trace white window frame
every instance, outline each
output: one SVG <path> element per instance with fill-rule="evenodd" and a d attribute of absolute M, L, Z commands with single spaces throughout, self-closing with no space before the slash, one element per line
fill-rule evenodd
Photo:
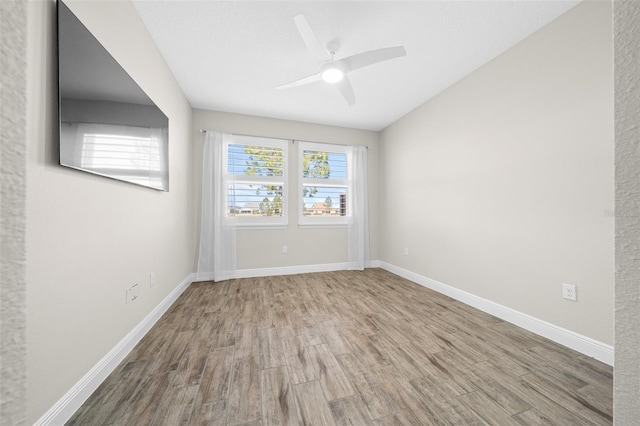
<path fill-rule="evenodd" d="M 264 137 L 238 135 L 234 135 L 228 142 L 225 142 L 223 158 L 224 170 L 224 187 L 228 188 L 229 185 L 234 183 L 264 185 L 282 185 L 283 189 L 282 196 L 283 199 L 282 216 L 249 216 L 245 217 L 238 215 L 230 217 L 227 215 L 228 203 L 225 203 L 225 210 L 223 214 L 223 218 L 227 223 L 233 222 L 237 228 L 251 228 L 255 229 L 266 228 L 286 228 L 288 224 L 288 208 L 289 204 L 288 189 L 288 159 L 289 141 L 287 140 Z M 228 173 L 229 157 L 229 145 L 242 145 L 278 148 L 283 148 L 283 176 L 254 176 L 234 174 Z"/>
<path fill-rule="evenodd" d="M 350 164 L 350 155 L 349 147 L 345 145 L 338 145 L 308 142 L 296 142 L 298 145 L 298 206 L 298 223 L 300 227 L 344 227 L 348 226 L 351 214 L 350 201 L 351 186 L 350 177 L 351 171 L 347 169 L 347 177 L 344 179 L 325 179 L 303 178 L 303 157 L 304 151 L 314 151 L 345 154 L 347 157 L 347 168 Z M 303 190 L 304 186 L 331 187 L 345 188 L 347 196 L 347 212 L 346 216 L 304 216 L 304 205 Z"/>

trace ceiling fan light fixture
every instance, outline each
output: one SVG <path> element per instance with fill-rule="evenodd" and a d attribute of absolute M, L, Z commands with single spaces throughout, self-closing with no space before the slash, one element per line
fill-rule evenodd
<path fill-rule="evenodd" d="M 322 78 L 325 82 L 330 83 L 336 83 L 340 81 L 344 78 L 344 72 L 340 68 L 331 66 L 333 67 L 328 67 L 322 71 Z"/>
<path fill-rule="evenodd" d="M 339 44 L 336 39 L 326 45 L 326 49 L 314 33 L 303 14 L 299 14 L 294 17 L 294 21 L 302 39 L 308 50 L 320 66 L 319 72 L 304 78 L 276 87 L 280 89 L 291 88 L 317 82 L 321 80 L 334 86 L 342 95 L 350 106 L 355 105 L 355 97 L 352 86 L 347 75 L 351 71 L 406 55 L 406 51 L 403 46 L 387 47 L 363 52 L 343 58 L 339 60 L 335 60 L 336 53 L 339 49 Z"/>

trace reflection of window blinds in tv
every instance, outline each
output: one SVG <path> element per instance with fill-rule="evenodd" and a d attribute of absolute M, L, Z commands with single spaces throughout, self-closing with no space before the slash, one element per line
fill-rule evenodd
<path fill-rule="evenodd" d="M 96 169 L 143 170 L 160 171 L 160 140 L 156 137 L 136 137 L 125 135 L 85 134 L 83 144 L 81 163 L 83 167 Z"/>
<path fill-rule="evenodd" d="M 97 124 L 78 124 L 75 153 L 77 164 L 82 168 L 101 174 L 111 176 L 140 184 L 161 187 L 164 174 L 163 166 L 164 148 L 166 144 L 166 129 Z"/>

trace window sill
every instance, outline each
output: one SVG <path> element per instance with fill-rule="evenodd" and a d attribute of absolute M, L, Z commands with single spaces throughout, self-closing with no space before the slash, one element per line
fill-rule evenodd
<path fill-rule="evenodd" d="M 280 229 L 287 229 L 289 224 L 236 224 L 236 230 L 259 230 Z"/>
<path fill-rule="evenodd" d="M 299 223 L 298 225 L 300 229 L 309 228 L 347 228 L 349 224 L 345 223 Z"/>

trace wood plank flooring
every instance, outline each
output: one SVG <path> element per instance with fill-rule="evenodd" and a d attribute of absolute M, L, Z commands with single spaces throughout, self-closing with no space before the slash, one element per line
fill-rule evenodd
<path fill-rule="evenodd" d="M 233 280 L 219 283 L 193 283 L 120 365 L 73 416 L 69 425 L 432 425 L 612 425 L 612 368 L 456 301 L 376 268 L 362 272 L 350 271 Z"/>

